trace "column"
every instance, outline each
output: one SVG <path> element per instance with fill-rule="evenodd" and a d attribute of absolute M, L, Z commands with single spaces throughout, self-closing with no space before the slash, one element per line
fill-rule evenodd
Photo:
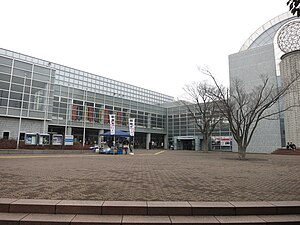
<path fill-rule="evenodd" d="M 168 139 L 168 135 L 164 135 L 164 149 L 168 149 L 169 147 Z"/>
<path fill-rule="evenodd" d="M 105 130 L 101 129 L 98 131 L 98 143 L 99 147 L 101 143 L 103 137 L 100 135 L 104 133 L 104 131 Z"/>
<path fill-rule="evenodd" d="M 151 138 L 151 133 L 147 133 L 146 138 L 146 149 L 150 149 L 149 142 L 150 144 Z"/>
<path fill-rule="evenodd" d="M 200 138 L 199 137 L 195 137 L 195 151 L 199 151 L 200 149 Z"/>
<path fill-rule="evenodd" d="M 67 127 L 67 131 L 66 135 L 71 135 L 72 133 L 72 127 Z"/>

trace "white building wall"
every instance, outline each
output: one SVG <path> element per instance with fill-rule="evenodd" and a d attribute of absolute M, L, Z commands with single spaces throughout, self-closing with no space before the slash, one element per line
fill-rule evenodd
<path fill-rule="evenodd" d="M 0 117 L 0 131 L 1 139 L 3 136 L 3 132 L 9 132 L 9 138 L 12 139 L 17 139 L 17 137 L 19 129 L 19 120 L 18 118 Z M 44 121 L 38 120 L 34 120 L 22 119 L 20 133 L 43 133 L 43 131 Z"/>
<path fill-rule="evenodd" d="M 247 50 L 234 54 L 229 56 L 229 69 L 230 81 L 237 78 L 243 81 L 245 85 L 246 90 L 251 91 L 253 87 L 258 85 L 261 81 L 260 75 L 268 76 L 270 78 L 270 82 L 277 86 L 276 68 L 275 61 L 274 48 L 273 43 L 265 46 Z M 250 144 L 247 149 L 247 152 L 269 153 L 282 146 L 281 145 L 280 123 L 279 118 L 275 120 L 262 120 L 256 129 Z M 233 142 L 233 151 L 237 151 L 237 144 Z M 278 105 L 276 104 L 272 110 L 278 110 Z"/>

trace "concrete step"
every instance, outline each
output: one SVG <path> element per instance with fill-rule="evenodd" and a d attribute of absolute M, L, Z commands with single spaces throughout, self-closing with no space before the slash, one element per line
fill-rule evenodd
<path fill-rule="evenodd" d="M 242 202 L 191 202 L 185 201 L 181 202 L 157 201 L 100 201 L 68 200 L 56 200 L 34 199 L 18 199 L 0 198 L 0 212 L 13 213 L 31 213 L 54 214 L 82 214 L 105 215 L 143 215 L 170 216 L 174 215 L 181 216 L 224 216 L 247 215 L 271 215 L 300 214 L 300 201 L 272 201 L 268 202 L 264 201 Z"/>
<path fill-rule="evenodd" d="M 14 199 L 0 198 L 0 225 L 4 224 L 8 225 L 12 224 L 23 225 L 74 224 L 80 225 L 97 224 L 183 224 L 279 224 L 300 224 L 300 201 L 242 202 L 174 202 L 150 201 L 86 201 L 64 200 L 23 199 Z"/>
<path fill-rule="evenodd" d="M 240 225 L 252 224 L 259 225 L 272 224 L 276 225 L 281 224 L 287 225 L 292 224 L 300 224 L 300 215 L 265 215 L 231 216 L 149 216 L 127 215 L 105 215 L 59 214 L 36 214 L 32 213 L 28 214 L 24 213 L 0 213 L 0 225 L 51 225 L 55 224 L 70 225 L 113 224 L 127 224 L 125 225 L 133 224 L 137 225 L 142 224 L 175 224 L 179 225 L 188 224 L 202 225 L 207 224 L 213 225 L 222 224 L 230 225 L 231 224 L 242 224 Z"/>

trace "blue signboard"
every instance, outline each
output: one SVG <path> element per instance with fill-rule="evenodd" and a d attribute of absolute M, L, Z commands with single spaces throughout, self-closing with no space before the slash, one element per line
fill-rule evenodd
<path fill-rule="evenodd" d="M 73 145 L 74 139 L 73 135 L 65 135 L 65 145 Z"/>

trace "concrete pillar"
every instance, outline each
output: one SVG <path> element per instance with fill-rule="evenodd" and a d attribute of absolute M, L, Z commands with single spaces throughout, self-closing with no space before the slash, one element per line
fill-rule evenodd
<path fill-rule="evenodd" d="M 174 150 L 178 150 L 178 140 L 175 136 L 173 139 L 174 140 L 173 142 L 174 144 L 173 143 L 174 147 Z"/>
<path fill-rule="evenodd" d="M 147 117 L 147 128 L 151 128 L 151 114 L 148 114 Z"/>
<path fill-rule="evenodd" d="M 71 135 L 72 133 L 72 127 L 67 127 L 67 135 Z"/>
<path fill-rule="evenodd" d="M 99 146 L 103 137 L 100 135 L 104 133 L 104 130 L 102 129 L 101 128 L 98 132 L 98 144 Z"/>
<path fill-rule="evenodd" d="M 199 137 L 195 137 L 195 151 L 200 151 L 200 138 Z"/>
<path fill-rule="evenodd" d="M 169 146 L 168 139 L 168 135 L 164 135 L 164 149 L 168 149 L 169 148 L 168 144 Z"/>
<path fill-rule="evenodd" d="M 147 133 L 146 138 L 146 149 L 150 149 L 149 146 L 150 148 L 149 144 L 151 140 L 151 133 Z"/>

